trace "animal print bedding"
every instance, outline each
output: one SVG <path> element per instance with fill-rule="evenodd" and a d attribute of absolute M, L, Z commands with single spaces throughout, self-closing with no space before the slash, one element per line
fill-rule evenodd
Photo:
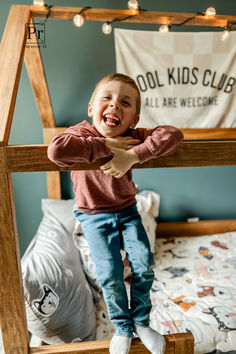
<path fill-rule="evenodd" d="M 163 334 L 192 331 L 195 341 L 194 354 L 203 354 L 212 352 L 219 353 L 233 353 L 236 348 L 236 232 L 220 234 L 209 236 L 168 238 L 168 239 L 160 238 L 156 240 L 155 251 L 155 280 L 151 291 L 152 309 L 150 317 L 151 321 L 151 326 Z M 114 329 L 107 316 L 106 307 L 102 298 L 97 305 L 97 339 L 110 339 L 114 333 Z M 129 283 L 126 282 L 127 290 L 129 294 Z"/>

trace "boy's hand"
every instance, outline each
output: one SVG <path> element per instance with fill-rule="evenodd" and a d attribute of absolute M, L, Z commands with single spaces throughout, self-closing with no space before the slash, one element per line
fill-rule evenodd
<path fill-rule="evenodd" d="M 113 176 L 116 178 L 120 178 L 131 168 L 133 164 L 139 162 L 138 156 L 136 154 L 132 149 L 128 150 L 120 149 L 112 147 L 110 147 L 111 151 L 112 151 L 114 156 L 113 157 L 110 161 L 100 167 L 100 168 L 105 174 Z"/>
<path fill-rule="evenodd" d="M 133 138 L 128 136 L 126 137 L 119 136 L 117 137 L 111 138 L 107 138 L 106 137 L 105 142 L 109 149 L 111 150 L 112 147 L 120 149 L 128 150 L 137 145 L 141 143 L 141 140 L 137 139 L 133 139 Z"/>

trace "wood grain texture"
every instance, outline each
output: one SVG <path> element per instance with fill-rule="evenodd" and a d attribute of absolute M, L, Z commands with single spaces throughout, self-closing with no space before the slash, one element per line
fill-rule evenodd
<path fill-rule="evenodd" d="M 61 199 L 61 187 L 60 172 L 58 171 L 54 171 L 52 172 L 48 172 L 46 173 L 47 177 L 47 186 L 48 198 L 53 199 Z M 43 129 L 44 141 L 45 144 L 49 144 L 54 136 L 66 130 L 68 128 L 64 128 L 62 127 L 58 128 L 54 127 L 56 128 L 45 128 Z"/>
<path fill-rule="evenodd" d="M 182 334 L 173 334 L 175 346 L 174 354 L 193 354 L 194 352 L 194 343 L 192 333 L 190 336 L 186 336 L 185 333 L 180 333 Z M 177 338 L 178 335 L 178 340 Z"/>
<path fill-rule="evenodd" d="M 104 340 L 102 341 L 96 341 L 76 343 L 63 345 L 55 345 L 45 346 L 34 348 L 30 348 L 29 354 L 60 354 L 64 353 L 73 354 L 102 354 L 109 353 L 109 348 L 110 340 Z M 194 341 L 193 337 L 191 333 L 176 333 L 178 334 L 165 335 L 166 343 L 166 349 L 165 354 L 193 354 L 193 345 Z M 146 354 L 150 353 L 144 346 L 139 339 L 135 338 L 132 342 L 130 350 L 130 354 Z M 181 353 L 178 349 L 182 348 Z"/>
<path fill-rule="evenodd" d="M 0 97 L 0 145 L 6 145 L 8 142 L 10 131 L 15 105 L 21 70 L 22 66 L 24 52 L 25 38 L 25 31 L 26 25 L 29 21 L 30 17 L 29 6 L 19 6 L 13 5 L 10 11 L 5 29 L 2 39 L 0 49 Z"/>
<path fill-rule="evenodd" d="M 125 22 L 142 23 L 146 23 L 179 25 L 185 22 L 185 25 L 223 27 L 227 25 L 232 25 L 232 27 L 236 27 L 236 16 L 224 15 L 215 15 L 212 19 L 204 15 L 198 15 L 194 13 L 159 12 L 157 11 L 141 11 L 141 12 L 130 10 L 108 9 L 100 9 L 92 8 L 87 10 L 83 14 L 86 21 L 100 21 L 104 22 L 108 21 L 110 22 L 117 20 Z M 83 9 L 79 7 L 61 7 L 53 6 L 50 10 L 49 18 L 64 19 L 70 20 Z M 44 17 L 48 15 L 48 10 L 46 7 L 30 6 L 31 12 L 33 17 Z M 135 16 L 128 18 L 130 16 L 135 14 Z"/>
<path fill-rule="evenodd" d="M 236 139 L 236 128 L 203 128 L 199 129 L 193 128 L 195 129 L 181 129 L 181 130 L 184 135 L 184 139 L 187 140 L 215 140 L 226 139 L 224 140 Z"/>
<path fill-rule="evenodd" d="M 228 220 L 210 220 L 194 222 L 158 222 L 157 224 L 156 233 L 157 237 L 165 237 L 188 236 L 210 235 L 214 234 L 236 231 L 236 219 L 232 219 Z"/>
<path fill-rule="evenodd" d="M 55 123 L 54 116 L 46 79 L 43 65 L 40 51 L 39 47 L 35 46 L 26 45 L 24 59 L 26 67 L 31 84 L 36 102 L 37 107 L 40 115 L 43 127 L 55 127 Z M 36 32 L 31 35 L 33 43 L 38 43 Z M 30 21 L 31 26 L 35 25 L 34 24 L 32 17 Z"/>
<path fill-rule="evenodd" d="M 175 167 L 188 167 L 211 166 L 219 166 L 236 165 L 236 141 L 220 141 L 194 142 L 183 142 L 174 154 L 164 157 L 156 158 L 142 164 L 135 164 L 133 168 L 152 168 Z M 47 159 L 47 145 L 13 145 L 6 147 L 7 165 L 9 172 L 59 171 L 68 170 L 92 170 L 99 169 L 99 167 L 111 158 L 104 158 L 90 164 L 86 163 L 76 163 L 73 167 L 61 168 Z"/>
<path fill-rule="evenodd" d="M 27 328 L 22 285 L 22 279 L 20 263 L 19 246 L 17 236 L 15 213 L 12 189 L 11 176 L 8 175 L 5 164 L 4 148 L 0 147 L 0 152 L 0 201 L 0 246 L 1 244 L 0 261 L 0 321 L 5 351 L 5 354 L 11 354 L 15 353 L 20 354 L 24 354 L 28 353 L 28 332 Z"/>
<path fill-rule="evenodd" d="M 52 171 L 54 172 L 48 172 L 46 173 L 47 185 L 47 192 L 48 198 L 60 200 L 62 196 L 61 193 L 61 185 L 60 172 L 56 171 Z"/>
<path fill-rule="evenodd" d="M 54 137 L 58 134 L 62 133 L 68 128 L 66 127 L 53 127 L 51 128 L 43 128 L 43 130 L 44 140 L 45 144 L 49 144 Z"/>

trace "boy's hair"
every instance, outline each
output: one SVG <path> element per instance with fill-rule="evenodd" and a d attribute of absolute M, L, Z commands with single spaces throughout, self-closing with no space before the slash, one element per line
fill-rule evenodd
<path fill-rule="evenodd" d="M 93 92 L 89 103 L 92 104 L 94 100 L 96 94 L 98 90 L 98 89 L 101 85 L 111 81 L 118 81 L 126 84 L 132 87 L 136 90 L 137 95 L 136 108 L 136 114 L 140 114 L 141 102 L 140 92 L 138 87 L 135 82 L 132 78 L 126 75 L 119 73 L 112 73 L 114 74 L 110 74 L 102 78 L 97 84 Z"/>

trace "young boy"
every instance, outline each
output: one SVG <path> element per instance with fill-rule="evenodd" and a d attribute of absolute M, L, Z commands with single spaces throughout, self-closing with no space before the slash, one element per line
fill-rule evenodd
<path fill-rule="evenodd" d="M 86 120 L 70 128 L 63 133 L 56 136 L 49 145 L 48 152 L 49 159 L 60 166 L 72 166 L 76 163 L 81 161 L 90 163 L 100 158 L 111 157 L 111 159 L 97 170 L 79 171 L 72 171 L 71 175 L 74 186 L 76 205 L 74 212 L 76 218 L 80 221 L 91 251 L 91 254 L 96 266 L 97 277 L 102 289 L 107 306 L 110 319 L 117 330 L 110 343 L 110 354 L 128 354 L 134 331 L 150 352 L 156 354 L 163 354 L 165 349 L 165 341 L 163 336 L 149 327 L 149 317 L 151 306 L 149 293 L 152 285 L 154 276 L 152 268 L 154 262 L 150 247 L 149 242 L 136 207 L 135 200 L 136 189 L 132 179 L 131 167 L 136 163 L 142 163 L 152 158 L 168 155 L 175 152 L 184 137 L 178 129 L 171 126 L 160 126 L 154 129 L 134 128 L 139 121 L 140 105 L 140 92 L 134 81 L 128 76 L 121 74 L 112 74 L 103 78 L 97 85 L 92 95 L 88 108 L 88 116 L 94 119 L 92 127 Z M 132 269 L 131 296 L 131 303 L 129 309 L 126 291 L 123 280 L 123 265 L 120 251 L 121 247 L 125 250 Z"/>

